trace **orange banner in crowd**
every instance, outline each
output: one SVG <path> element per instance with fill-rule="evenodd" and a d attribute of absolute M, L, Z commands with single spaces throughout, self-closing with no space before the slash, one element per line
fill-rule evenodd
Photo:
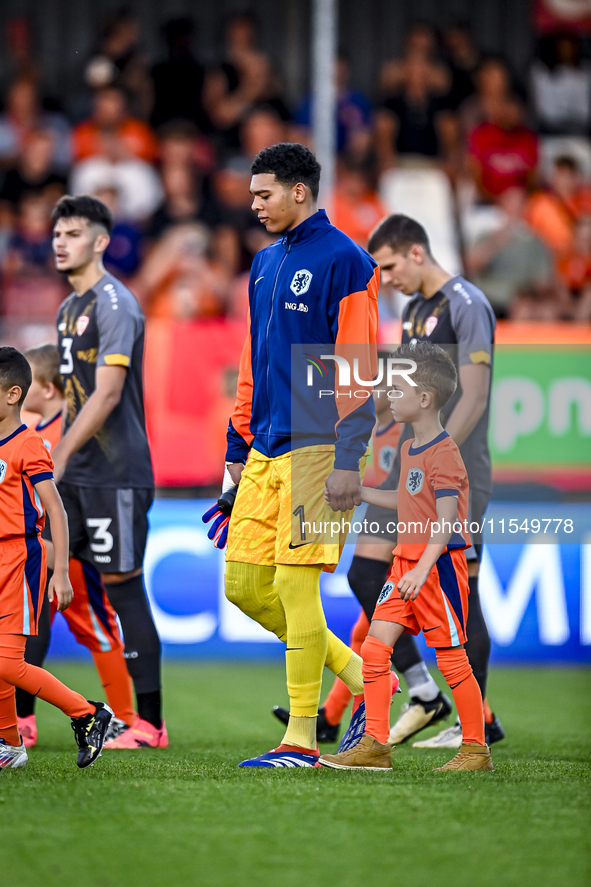
<path fill-rule="evenodd" d="M 540 344 L 563 345 L 580 345 L 591 344 L 591 326 L 586 324 L 539 322 L 522 323 L 507 321 L 499 321 L 495 338 L 496 344 L 509 345 L 531 345 Z"/>
<path fill-rule="evenodd" d="M 150 320 L 146 331 L 145 390 L 147 422 L 157 486 L 196 486 L 219 482 L 223 472 L 226 430 L 235 399 L 237 370 L 245 334 L 245 325 L 241 321 L 213 320 L 190 322 Z"/>

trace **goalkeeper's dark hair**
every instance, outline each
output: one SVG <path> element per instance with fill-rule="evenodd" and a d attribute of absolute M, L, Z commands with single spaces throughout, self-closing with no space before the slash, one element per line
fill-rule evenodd
<path fill-rule="evenodd" d="M 415 361 L 418 367 L 410 376 L 421 391 L 426 391 L 433 395 L 435 406 L 440 410 L 450 399 L 456 390 L 458 379 L 456 368 L 451 358 L 443 348 L 431 342 L 417 342 L 413 344 L 404 344 L 399 346 L 392 356 Z"/>
<path fill-rule="evenodd" d="M 318 196 L 321 167 L 314 154 L 306 147 L 299 143 L 279 143 L 262 150 L 254 159 L 251 166 L 252 175 L 269 173 L 274 175 L 281 184 L 291 187 L 300 182 L 309 187 L 315 201 Z"/>
<path fill-rule="evenodd" d="M 384 219 L 371 233 L 368 244 L 368 251 L 373 254 L 384 246 L 390 247 L 393 252 L 406 256 L 410 248 L 414 245 L 420 245 L 428 256 L 432 257 L 429 239 L 425 229 L 415 220 L 403 214 L 393 214 Z"/>
<path fill-rule="evenodd" d="M 90 195 L 80 195 L 76 196 L 64 195 L 56 204 L 51 215 L 52 227 L 62 218 L 80 218 L 85 219 L 91 224 L 99 225 L 104 228 L 110 237 L 113 226 L 113 215 L 110 209 L 100 200 Z"/>
<path fill-rule="evenodd" d="M 32 373 L 31 368 L 27 360 L 23 354 L 15 348 L 11 346 L 4 346 L 0 348 L 0 386 L 4 391 L 8 391 L 11 387 L 18 386 L 22 393 L 17 405 L 20 407 L 24 401 L 32 382 Z"/>

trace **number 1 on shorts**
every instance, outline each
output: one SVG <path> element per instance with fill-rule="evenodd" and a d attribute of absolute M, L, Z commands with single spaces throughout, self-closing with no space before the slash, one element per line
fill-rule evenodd
<path fill-rule="evenodd" d="M 297 517 L 299 516 L 300 522 L 300 537 L 302 542 L 306 542 L 306 534 L 304 526 L 305 518 L 305 509 L 304 505 L 300 505 L 293 511 L 293 515 Z"/>

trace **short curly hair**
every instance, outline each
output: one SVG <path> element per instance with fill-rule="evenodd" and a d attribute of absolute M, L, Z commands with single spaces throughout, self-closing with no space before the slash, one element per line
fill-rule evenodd
<path fill-rule="evenodd" d="M 321 168 L 320 164 L 313 153 L 306 147 L 299 143 L 279 143 L 262 150 L 254 159 L 251 166 L 251 171 L 253 175 L 269 173 L 274 175 L 281 184 L 292 187 L 300 182 L 309 187 L 314 199 L 318 197 Z"/>
<path fill-rule="evenodd" d="M 415 361 L 417 365 L 412 377 L 420 391 L 427 391 L 433 395 L 436 407 L 440 409 L 448 402 L 455 392 L 458 381 L 457 371 L 454 363 L 449 355 L 441 346 L 425 341 L 417 341 L 417 342 L 400 345 L 393 354 L 395 358 Z"/>

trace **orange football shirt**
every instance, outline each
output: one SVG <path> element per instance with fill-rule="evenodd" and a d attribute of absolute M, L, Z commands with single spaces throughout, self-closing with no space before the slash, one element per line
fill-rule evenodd
<path fill-rule="evenodd" d="M 394 551 L 395 555 L 413 561 L 419 560 L 431 535 L 432 522 L 437 522 L 436 499 L 446 496 L 454 496 L 458 498 L 457 521 L 461 526 L 461 532 L 454 531 L 445 550 L 471 548 L 471 541 L 468 529 L 468 517 L 469 489 L 467 472 L 458 447 L 446 431 L 442 431 L 437 437 L 423 446 L 413 447 L 414 439 L 406 441 L 401 446 L 401 468 L 398 495 L 398 543 Z"/>
<path fill-rule="evenodd" d="M 51 419 L 44 422 L 42 421 L 36 425 L 34 430 L 40 435 L 47 450 L 50 454 L 61 438 L 62 422 L 62 412 L 60 411 Z"/>
<path fill-rule="evenodd" d="M 0 441 L 0 539 L 37 535 L 43 529 L 45 518 L 44 509 L 34 487 L 35 483 L 53 478 L 53 462 L 38 433 L 23 424 L 12 434 Z"/>

